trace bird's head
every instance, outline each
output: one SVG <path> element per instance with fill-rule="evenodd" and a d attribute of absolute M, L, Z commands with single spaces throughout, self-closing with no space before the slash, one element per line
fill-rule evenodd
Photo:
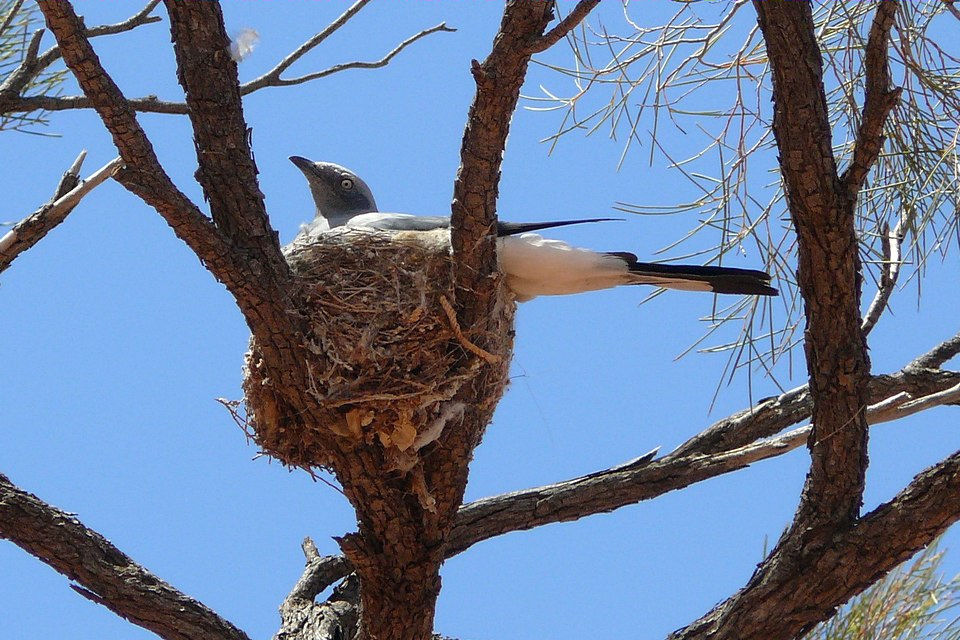
<path fill-rule="evenodd" d="M 324 162 L 314 162 L 299 156 L 290 156 L 291 162 L 300 169 L 306 178 L 317 208 L 317 215 L 326 218 L 334 226 L 353 216 L 377 211 L 377 206 L 371 191 L 364 181 L 351 171 L 336 164 Z"/>

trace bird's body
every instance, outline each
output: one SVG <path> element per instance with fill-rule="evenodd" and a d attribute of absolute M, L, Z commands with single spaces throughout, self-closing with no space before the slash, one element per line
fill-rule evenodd
<path fill-rule="evenodd" d="M 497 222 L 499 267 L 505 276 L 506 284 L 519 302 L 543 295 L 563 295 L 610 288 L 630 284 L 645 284 L 680 290 L 738 294 L 777 295 L 777 290 L 769 286 L 770 276 L 762 271 L 724 267 L 641 263 L 634 254 L 623 252 L 598 252 L 572 246 L 562 241 L 543 237 L 533 231 L 562 226 L 612 220 L 606 217 L 563 221 L 528 223 Z M 317 207 L 317 216 L 301 233 L 315 234 L 342 227 L 397 232 L 448 232 L 451 223 L 448 217 L 379 212 L 370 190 L 362 180 L 347 169 L 330 163 L 314 162 L 295 156 L 290 159 L 306 176 Z"/>

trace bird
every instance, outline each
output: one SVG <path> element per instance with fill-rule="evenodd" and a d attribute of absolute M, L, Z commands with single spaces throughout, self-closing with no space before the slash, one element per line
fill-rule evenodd
<path fill-rule="evenodd" d="M 573 294 L 625 285 L 645 284 L 670 289 L 731 294 L 777 296 L 779 291 L 770 285 L 771 276 L 765 271 L 727 267 L 652 263 L 640 262 L 635 254 L 627 252 L 600 252 L 572 246 L 560 240 L 545 238 L 533 232 L 557 227 L 609 221 L 613 218 L 585 218 L 580 219 L 524 223 L 497 221 L 498 262 L 506 284 L 518 302 L 525 302 L 539 296 Z M 380 212 L 370 188 L 355 172 L 331 162 L 315 162 L 300 156 L 290 156 L 290 160 L 305 176 L 316 207 L 316 217 L 302 227 L 301 235 L 317 235 L 340 227 L 399 232 L 426 232 L 450 230 L 450 217 Z"/>

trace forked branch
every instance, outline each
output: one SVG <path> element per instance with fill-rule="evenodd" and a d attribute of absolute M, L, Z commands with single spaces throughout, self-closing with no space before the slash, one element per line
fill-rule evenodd
<path fill-rule="evenodd" d="M 347 9 L 324 29 L 306 41 L 265 74 L 242 85 L 240 95 L 247 95 L 264 88 L 289 86 L 308 82 L 350 69 L 374 69 L 384 67 L 403 50 L 423 38 L 438 32 L 452 32 L 456 30 L 444 24 L 425 29 L 405 39 L 378 61 L 354 61 L 337 64 L 325 69 L 293 78 L 283 78 L 282 74 L 293 64 L 343 26 L 371 1 L 359 0 Z M 21 90 L 0 92 L 0 113 L 27 113 L 38 110 L 55 111 L 89 108 L 97 108 L 88 96 L 22 95 Z M 149 15 L 161 0 L 151 0 L 142 10 L 120 23 L 89 28 L 83 32 L 88 38 L 125 32 L 140 26 L 160 21 L 161 17 Z M 185 115 L 190 112 L 186 102 L 163 100 L 154 95 L 129 99 L 128 104 L 134 111 L 166 114 Z M 61 57 L 59 46 L 54 46 L 43 53 L 26 59 L 18 70 L 24 82 L 21 88 Z M 43 32 L 38 32 L 34 35 L 38 45 Z"/>
<path fill-rule="evenodd" d="M 777 141 L 782 177 L 798 241 L 798 282 L 804 301 L 806 321 L 805 343 L 813 426 L 809 440 L 811 466 L 794 522 L 745 587 L 703 617 L 675 634 L 674 638 L 784 638 L 797 636 L 831 614 L 834 608 L 876 579 L 878 573 L 858 574 L 859 561 L 836 553 L 838 539 L 857 527 L 867 464 L 867 409 L 869 389 L 869 362 L 859 310 L 861 277 L 854 217 L 857 193 L 868 168 L 854 163 L 849 179 L 837 175 L 823 80 L 821 53 L 817 43 L 810 2 L 790 0 L 754 0 L 772 73 L 774 110 L 773 129 Z M 867 54 L 874 94 L 866 109 L 871 123 L 858 141 L 859 162 L 873 164 L 883 139 L 870 137 L 881 130 L 889 109 L 878 109 L 877 92 L 888 83 L 885 52 L 877 63 L 879 46 L 887 47 L 886 21 L 897 8 L 897 0 L 880 0 L 870 39 L 873 47 Z M 900 551 L 913 552 L 937 535 L 908 537 L 890 528 L 885 535 L 906 540 L 903 549 L 887 549 L 890 555 L 872 558 L 879 565 L 896 566 Z M 854 566 L 847 581 L 835 580 L 836 562 Z M 944 517 L 951 522 L 960 516 L 959 503 Z"/>
<path fill-rule="evenodd" d="M 899 5 L 898 0 L 878 1 L 865 50 L 865 92 L 863 109 L 852 160 L 842 177 L 850 198 L 855 199 L 864 182 L 869 171 L 879 156 L 884 140 L 883 130 L 889 114 L 899 99 L 901 88 L 891 89 L 888 55 L 890 33 Z"/>
<path fill-rule="evenodd" d="M 549 31 L 542 36 L 536 39 L 530 46 L 528 50 L 531 53 L 539 53 L 546 50 L 558 42 L 580 24 L 592 9 L 599 5 L 600 0 L 580 0 L 571 12 Z"/>

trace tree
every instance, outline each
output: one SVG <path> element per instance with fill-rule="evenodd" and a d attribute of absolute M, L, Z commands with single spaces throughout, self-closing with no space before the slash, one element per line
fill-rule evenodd
<path fill-rule="evenodd" d="M 257 441 L 291 465 L 332 467 L 359 515 L 360 532 L 341 539 L 346 557 L 319 558 L 307 544 L 308 569 L 283 606 L 285 637 L 352 632 L 358 597 L 363 607 L 359 637 L 424 637 L 431 632 L 440 561 L 484 539 L 510 531 L 584 516 L 637 502 L 780 453 L 809 439 L 813 464 L 795 521 L 747 586 L 703 619 L 678 632 L 676 637 L 791 637 L 803 631 L 945 530 L 956 518 L 956 453 L 918 477 L 893 500 L 861 518 L 868 422 L 956 401 L 957 374 L 941 368 L 960 346 L 958 337 L 945 342 L 893 375 L 871 376 L 860 311 L 860 265 L 853 221 L 857 195 L 881 148 L 883 124 L 899 93 L 891 87 L 885 51 L 898 2 L 879 3 L 866 46 L 867 89 L 851 169 L 839 174 L 834 160 L 812 15 L 806 2 L 756 3 L 774 81 L 774 131 L 779 145 L 788 203 L 798 232 L 799 286 L 805 304 L 810 385 L 762 402 L 715 425 L 664 457 L 642 456 L 628 464 L 556 485 L 482 500 L 460 507 L 468 462 L 506 380 L 511 318 L 501 310 L 492 245 L 485 232 L 494 218 L 502 150 L 530 57 L 562 39 L 597 3 L 581 1 L 566 19 L 552 25 L 552 3 L 508 3 L 491 55 L 472 69 L 478 88 L 468 122 L 454 195 L 454 289 L 440 292 L 450 307 L 451 372 L 466 381 L 440 402 L 461 406 L 463 423 L 443 425 L 442 436 L 408 474 L 384 473 L 384 442 L 357 447 L 321 430 L 309 447 L 268 438 L 258 423 Z M 343 419 L 349 432 L 367 418 L 348 409 L 339 418 L 310 396 L 311 371 L 326 355 L 304 349 L 308 301 L 296 284 L 266 217 L 240 106 L 241 94 L 217 4 L 167 3 L 186 107 L 150 99 L 127 102 L 93 55 L 89 36 L 66 2 L 39 3 L 64 59 L 87 97 L 35 99 L 8 92 L 3 109 L 94 107 L 112 135 L 125 166 L 114 177 L 155 209 L 235 298 L 255 338 L 265 378 L 274 381 L 272 401 L 297 436 Z M 216 613 L 157 583 L 93 532 L 7 483 L 4 490 L 3 534 L 76 580 L 88 596 L 165 637 L 245 636 Z M 198 180 L 210 205 L 212 222 L 168 179 L 132 113 L 136 110 L 188 111 L 198 150 Z M 313 601 L 325 587 L 347 574 L 352 564 L 361 579 L 347 581 L 327 604 Z M 763 441 L 812 415 L 814 428 Z M 82 563 L 62 549 L 87 549 Z M 62 539 L 46 533 L 53 522 Z M 23 69 L 37 63 L 28 52 Z"/>

